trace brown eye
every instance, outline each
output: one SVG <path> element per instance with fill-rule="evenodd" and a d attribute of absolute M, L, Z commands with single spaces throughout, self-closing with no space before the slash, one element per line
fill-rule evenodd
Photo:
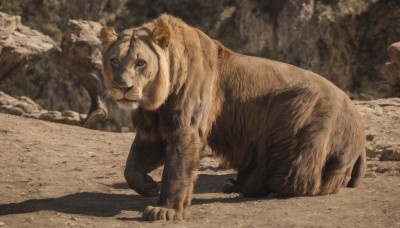
<path fill-rule="evenodd" d="M 142 68 L 146 66 L 146 62 L 144 60 L 138 59 L 136 62 L 135 67 L 138 68 Z"/>
<path fill-rule="evenodd" d="M 112 66 L 117 67 L 119 66 L 119 62 L 118 58 L 115 57 L 115 58 L 110 59 L 110 62 Z"/>

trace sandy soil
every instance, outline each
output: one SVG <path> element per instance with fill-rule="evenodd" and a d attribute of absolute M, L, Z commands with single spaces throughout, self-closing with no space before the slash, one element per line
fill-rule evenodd
<path fill-rule="evenodd" d="M 101 132 L 71 126 L 0 114 L 0 227 L 400 227 L 400 162 L 382 162 L 372 158 L 368 162 L 368 172 L 361 185 L 355 189 L 343 189 L 339 194 L 319 197 L 300 197 L 284 199 L 244 199 L 235 194 L 222 194 L 221 189 L 227 178 L 234 176 L 232 170 L 223 170 L 218 168 L 218 162 L 208 157 L 202 159 L 196 184 L 193 204 L 190 208 L 186 220 L 179 222 L 146 222 L 141 220 L 141 213 L 146 205 L 154 205 L 157 199 L 139 196 L 126 185 L 123 176 L 125 161 L 134 134 Z M 162 170 L 157 169 L 153 174 L 159 181 Z M 394 138 L 400 139 L 400 135 L 395 135 Z"/>

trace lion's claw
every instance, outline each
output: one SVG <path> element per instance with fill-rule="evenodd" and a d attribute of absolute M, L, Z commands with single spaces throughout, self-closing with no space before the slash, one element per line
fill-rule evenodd
<path fill-rule="evenodd" d="M 142 216 L 143 219 L 148 221 L 165 220 L 182 220 L 183 218 L 181 213 L 177 213 L 174 209 L 172 209 L 161 207 L 157 207 L 147 206 Z"/>

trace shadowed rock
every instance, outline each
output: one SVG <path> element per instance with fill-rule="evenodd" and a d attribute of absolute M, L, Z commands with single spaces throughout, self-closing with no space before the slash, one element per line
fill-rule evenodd
<path fill-rule="evenodd" d="M 390 59 L 390 62 L 387 62 L 384 66 L 382 70 L 383 74 L 389 85 L 391 90 L 391 95 L 393 96 L 400 97 L 400 42 L 399 42 L 391 44 L 388 48 L 388 51 Z"/>
<path fill-rule="evenodd" d="M 20 16 L 15 16 L 0 12 L 0 83 L 3 83 L 7 79 L 13 76 L 14 73 L 25 68 L 30 64 L 42 58 L 44 55 L 53 50 L 58 50 L 55 42 L 49 37 L 37 31 L 23 25 L 22 25 Z"/>
<path fill-rule="evenodd" d="M 91 98 L 91 106 L 87 118 L 84 123 L 84 127 L 93 128 L 99 120 L 103 120 L 107 117 L 108 112 L 100 97 L 104 90 L 102 86 L 101 77 L 101 43 L 98 37 L 100 30 L 102 27 L 99 23 L 81 20 L 70 20 L 63 36 L 61 45 L 62 51 L 60 58 L 62 65 L 76 75 L 85 89 L 87 90 Z"/>

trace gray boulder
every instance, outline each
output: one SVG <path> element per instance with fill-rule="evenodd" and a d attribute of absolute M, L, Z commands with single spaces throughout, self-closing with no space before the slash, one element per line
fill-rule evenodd
<path fill-rule="evenodd" d="M 398 42 L 391 44 L 388 48 L 389 58 L 390 56 L 390 62 L 387 62 L 384 66 L 382 70 L 384 76 L 388 83 L 390 87 L 392 97 L 393 96 L 400 97 L 400 42 Z"/>
<path fill-rule="evenodd" d="M 20 16 L 15 16 L 0 12 L 0 80 L 0 84 L 20 70 L 25 69 L 30 64 L 38 60 L 53 50 L 58 50 L 55 42 L 49 37 L 37 31 L 23 25 L 22 25 Z"/>
<path fill-rule="evenodd" d="M 88 91 L 91 99 L 91 106 L 87 118 L 84 123 L 84 127 L 95 128 L 96 123 L 100 120 L 104 120 L 107 116 L 108 112 L 100 97 L 104 90 L 102 86 L 101 77 L 101 43 L 98 37 L 100 30 L 102 27 L 99 23 L 81 20 L 70 20 L 66 29 L 63 35 L 61 46 L 62 51 L 60 56 L 61 64 L 79 78 L 81 85 Z"/>

